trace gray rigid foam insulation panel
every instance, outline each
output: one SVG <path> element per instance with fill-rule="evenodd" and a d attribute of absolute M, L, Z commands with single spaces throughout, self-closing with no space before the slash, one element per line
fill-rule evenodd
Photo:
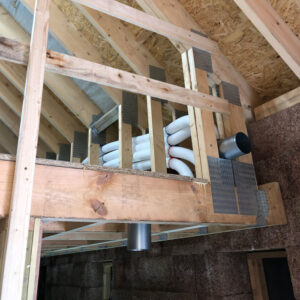
<path fill-rule="evenodd" d="M 59 144 L 59 160 L 64 161 L 70 161 L 71 157 L 70 158 L 71 154 L 71 145 L 69 144 Z"/>
<path fill-rule="evenodd" d="M 107 112 L 115 106 L 115 104 L 113 101 L 100 86 L 94 83 L 72 78 L 77 85 L 86 93 L 95 104 L 99 106 L 104 113 Z M 20 0 L 0 0 L 0 3 L 9 13 L 20 25 L 27 33 L 31 34 L 31 30 L 32 26 L 33 16 L 29 10 L 22 4 Z M 66 48 L 59 42 L 51 32 L 49 32 L 47 47 L 48 49 L 66 54 L 70 54 Z"/>
<path fill-rule="evenodd" d="M 232 161 L 234 177 L 235 179 L 235 184 L 237 189 L 238 199 L 240 214 L 249 215 L 257 215 L 258 206 L 257 205 L 257 190 L 258 192 L 255 173 L 253 164 L 241 163 L 243 162 Z"/>
<path fill-rule="evenodd" d="M 81 132 L 75 131 L 74 134 L 73 151 L 73 155 L 74 157 L 83 159 L 86 158 L 87 154 L 88 141 L 88 137 L 86 133 L 85 132 Z"/>
<path fill-rule="evenodd" d="M 205 71 L 209 73 L 213 73 L 212 62 L 210 53 L 206 51 L 193 47 L 194 59 L 196 69 L 197 68 Z"/>
<path fill-rule="evenodd" d="M 233 173 L 232 164 L 230 160 L 228 160 L 212 157 L 208 157 L 209 169 L 210 173 L 212 194 L 214 211 L 215 213 L 232 214 L 238 214 L 238 209 L 235 194 L 234 178 Z"/>

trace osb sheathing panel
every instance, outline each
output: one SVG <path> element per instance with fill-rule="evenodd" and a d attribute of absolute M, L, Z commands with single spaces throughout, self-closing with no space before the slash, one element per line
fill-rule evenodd
<path fill-rule="evenodd" d="M 53 1 L 63 13 L 66 17 L 68 21 L 72 22 L 75 26 L 99 52 L 99 56 L 103 58 L 107 65 L 127 71 L 133 72 L 129 65 L 127 64 L 93 26 L 74 5 L 70 0 L 53 0 Z M 165 38 L 139 28 L 130 24 L 123 22 L 123 24 L 129 27 L 135 35 L 137 39 L 141 41 L 147 48 L 150 52 L 168 73 L 176 84 L 183 86 L 183 77 L 181 65 L 181 59 L 179 54 L 175 47 Z M 135 1 L 129 0 L 122 0 L 123 3 L 134 7 L 140 9 L 136 4 Z"/>
<path fill-rule="evenodd" d="M 245 78 L 248 82 L 254 88 L 264 101 L 274 98 L 300 85 L 300 82 L 294 74 L 247 18 L 236 5 L 233 0 L 180 0 L 184 7 L 194 18 L 206 34 L 212 39 L 218 42 L 219 46 L 222 51 Z M 300 6 L 298 0 L 271 0 L 270 2 L 277 12 L 290 27 L 296 35 L 300 35 Z"/>
<path fill-rule="evenodd" d="M 300 82 L 288 67 L 232 0 L 179 0 L 203 30 L 210 38 L 218 42 L 220 49 L 253 87 L 265 102 L 299 86 Z M 53 0 L 65 15 L 88 40 L 92 45 L 98 49 L 100 55 L 108 65 L 128 71 L 132 71 L 128 65 L 104 39 L 69 0 Z M 177 85 L 183 85 L 181 62 L 180 55 L 171 43 L 165 38 L 153 33 L 148 32 L 132 25 L 123 23 L 131 28 L 137 39 L 143 42 L 150 52 L 172 77 Z M 300 7 L 296 0 L 271 0 L 270 2 L 279 14 L 288 24 L 295 34 L 300 35 Z M 141 9 L 134 0 L 118 0 L 123 3 Z"/>

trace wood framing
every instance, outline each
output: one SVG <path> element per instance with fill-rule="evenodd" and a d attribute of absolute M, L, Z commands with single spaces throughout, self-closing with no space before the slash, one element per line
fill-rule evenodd
<path fill-rule="evenodd" d="M 75 2 L 107 14 L 132 24 L 140 27 L 157 33 L 173 40 L 184 43 L 191 46 L 194 46 L 209 52 L 218 52 L 218 47 L 216 43 L 209 39 L 187 30 L 152 16 L 129 6 L 113 0 L 100 0 L 96 1 L 86 0 L 72 0 Z"/>
<path fill-rule="evenodd" d="M 203 32 L 202 28 L 199 25 L 185 9 L 179 0 L 136 0 L 139 5 L 141 6 L 144 11 L 161 19 L 169 22 L 187 30 L 194 30 L 198 32 Z M 232 65 L 226 57 L 220 52 L 217 54 L 212 54 L 212 60 L 215 79 L 215 84 L 220 84 L 221 80 L 229 82 L 238 86 L 241 94 L 244 112 L 247 113 L 247 118 L 252 119 L 251 112 L 247 107 L 248 105 L 257 106 L 260 100 L 254 90 L 243 77 Z M 188 50 L 189 47 L 181 46 L 183 47 L 181 51 Z"/>
<path fill-rule="evenodd" d="M 24 100 L 17 155 L 14 173 L 14 181 L 12 186 L 11 203 L 7 236 L 5 248 L 2 285 L 1 290 L 1 299 L 6 300 L 10 299 L 21 300 L 27 241 L 30 217 L 32 192 L 34 175 L 40 115 L 46 57 L 46 50 L 48 34 L 49 9 L 50 1 L 45 1 L 37 0 L 36 5 L 34 22 L 31 43 L 31 50 L 29 55 L 27 77 L 24 95 Z"/>
<path fill-rule="evenodd" d="M 300 103 L 300 87 L 297 88 L 287 93 L 267 102 L 255 108 L 254 111 L 255 117 L 257 121 L 283 110 L 298 104 Z"/>
<path fill-rule="evenodd" d="M 162 99 L 168 100 L 172 102 L 204 108 L 210 111 L 215 111 L 225 113 L 229 113 L 228 108 L 228 102 L 223 99 L 202 93 L 185 89 L 181 87 L 148 78 L 143 76 L 137 75 L 124 71 L 95 63 L 53 51 L 47 49 L 47 55 L 46 70 L 52 72 L 92 82 L 113 87 L 134 93 L 146 95 Z M 0 58 L 6 60 L 16 63 L 27 65 L 28 50 L 28 46 L 2 37 L 0 40 Z"/>
<path fill-rule="evenodd" d="M 294 34 L 289 27 L 281 18 L 273 8 L 270 3 L 266 0 L 257 1 L 247 0 L 235 0 L 235 2 L 244 13 L 250 20 L 253 24 L 285 62 L 296 75 L 300 79 L 300 41 Z"/>

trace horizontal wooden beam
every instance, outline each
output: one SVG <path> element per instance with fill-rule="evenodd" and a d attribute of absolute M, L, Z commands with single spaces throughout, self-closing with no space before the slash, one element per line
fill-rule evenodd
<path fill-rule="evenodd" d="M 33 192 L 31 216 L 56 220 L 75 219 L 87 222 L 98 220 L 115 221 L 124 223 L 139 222 L 181 224 L 202 223 L 247 224 L 256 224 L 256 216 L 214 214 L 211 210 L 212 203 L 210 185 L 202 180 L 194 180 L 184 177 L 167 174 L 158 174 L 140 171 L 112 169 L 96 166 L 90 167 L 79 164 L 66 162 L 44 160 L 38 159 L 36 167 Z M 15 164 L 11 157 L 3 155 L 0 158 L 0 217 L 5 217 L 8 213 L 14 168 Z"/>
<path fill-rule="evenodd" d="M 291 30 L 288 25 L 284 22 L 267 0 L 254 1 L 252 0 L 235 0 L 235 2 L 253 24 L 285 62 L 296 75 L 300 79 L 300 40 Z"/>
<path fill-rule="evenodd" d="M 217 43 L 207 38 L 162 20 L 141 11 L 133 8 L 129 6 L 113 0 L 74 0 L 72 1 L 99 11 L 127 22 L 150 31 L 154 32 L 188 46 L 193 46 L 208 52 L 214 53 L 219 52 Z"/>
<path fill-rule="evenodd" d="M 300 87 L 297 88 L 284 94 L 257 107 L 254 110 L 255 117 L 257 121 L 269 116 L 273 114 L 288 108 L 300 103 Z"/>
<path fill-rule="evenodd" d="M 190 90 L 177 86 L 124 71 L 85 60 L 53 51 L 47 49 L 47 55 L 46 70 L 60 74 L 120 89 L 139 94 L 148 95 L 155 98 L 164 99 L 173 102 L 202 108 L 211 111 L 219 112 L 228 114 L 229 110 L 228 101 L 211 95 Z M 27 64 L 28 58 L 28 46 L 23 44 L 0 36 L 0 59 L 2 59 L 21 64 Z"/>

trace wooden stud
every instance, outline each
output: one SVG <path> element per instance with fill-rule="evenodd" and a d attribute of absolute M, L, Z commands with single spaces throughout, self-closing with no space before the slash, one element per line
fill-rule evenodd
<path fill-rule="evenodd" d="M 196 178 L 202 178 L 202 171 L 200 155 L 198 136 L 196 122 L 195 111 L 194 107 L 190 106 L 188 106 L 188 112 L 190 124 L 191 136 L 192 145 L 194 157 L 195 167 L 195 172 Z M 185 84 L 185 88 L 190 89 L 191 89 L 191 82 L 189 65 L 187 52 L 183 52 L 182 55 L 182 60 L 183 72 Z"/>
<path fill-rule="evenodd" d="M 161 102 L 154 100 L 149 96 L 147 96 L 147 107 L 148 115 L 149 135 L 150 143 L 151 165 L 151 171 L 153 172 L 166 173 L 167 171 L 166 160 L 165 145 L 163 127 L 162 110 L 162 106 Z"/>
<path fill-rule="evenodd" d="M 122 168 L 126 168 L 131 169 L 132 167 L 132 126 L 123 122 L 122 111 L 122 105 L 120 105 L 119 108 L 119 167 Z"/>
<path fill-rule="evenodd" d="M 88 163 L 92 165 L 99 165 L 100 149 L 101 148 L 100 144 L 96 144 L 92 142 L 92 128 L 89 128 L 88 137 Z"/>
<path fill-rule="evenodd" d="M 210 156 L 215 157 L 219 157 L 218 150 L 215 128 L 214 120 L 212 112 L 211 112 L 197 108 L 195 108 L 195 117 L 198 137 L 200 158 L 201 162 L 202 174 L 202 178 L 210 180 L 208 161 L 207 157 Z M 200 91 L 209 94 L 209 90 L 208 79 L 206 71 L 201 70 L 195 67 L 194 48 L 189 49 L 187 54 L 188 56 L 192 87 L 193 91 Z"/>
<path fill-rule="evenodd" d="M 225 137 L 228 137 L 233 135 L 239 132 L 243 132 L 244 134 L 249 135 L 248 134 L 245 117 L 243 111 L 242 107 L 234 104 L 229 103 L 230 115 L 223 115 L 222 117 L 224 129 L 224 133 Z M 250 153 L 237 158 L 238 161 L 246 163 L 253 164 L 253 161 L 252 154 Z M 220 84 L 219 88 L 221 96 L 222 97 L 224 97 L 222 86 Z"/>
<path fill-rule="evenodd" d="M 5 252 L 2 284 L 1 291 L 1 299 L 6 300 L 12 299 L 17 300 L 21 300 L 26 253 L 26 249 L 30 217 L 32 192 L 35 167 L 36 152 L 38 136 L 42 94 L 46 59 L 46 49 L 48 34 L 49 8 L 50 0 L 37 0 L 36 3 L 35 13 L 27 73 L 26 87 L 25 87 L 23 108 L 15 170 L 11 201 L 11 206 Z"/>
<path fill-rule="evenodd" d="M 32 242 L 30 262 L 29 278 L 27 296 L 26 300 L 36 300 L 37 298 L 37 291 L 39 274 L 40 260 L 41 253 L 42 239 L 43 228 L 42 227 L 42 222 L 40 218 L 36 218 L 34 224 L 34 229 L 33 233 Z"/>

